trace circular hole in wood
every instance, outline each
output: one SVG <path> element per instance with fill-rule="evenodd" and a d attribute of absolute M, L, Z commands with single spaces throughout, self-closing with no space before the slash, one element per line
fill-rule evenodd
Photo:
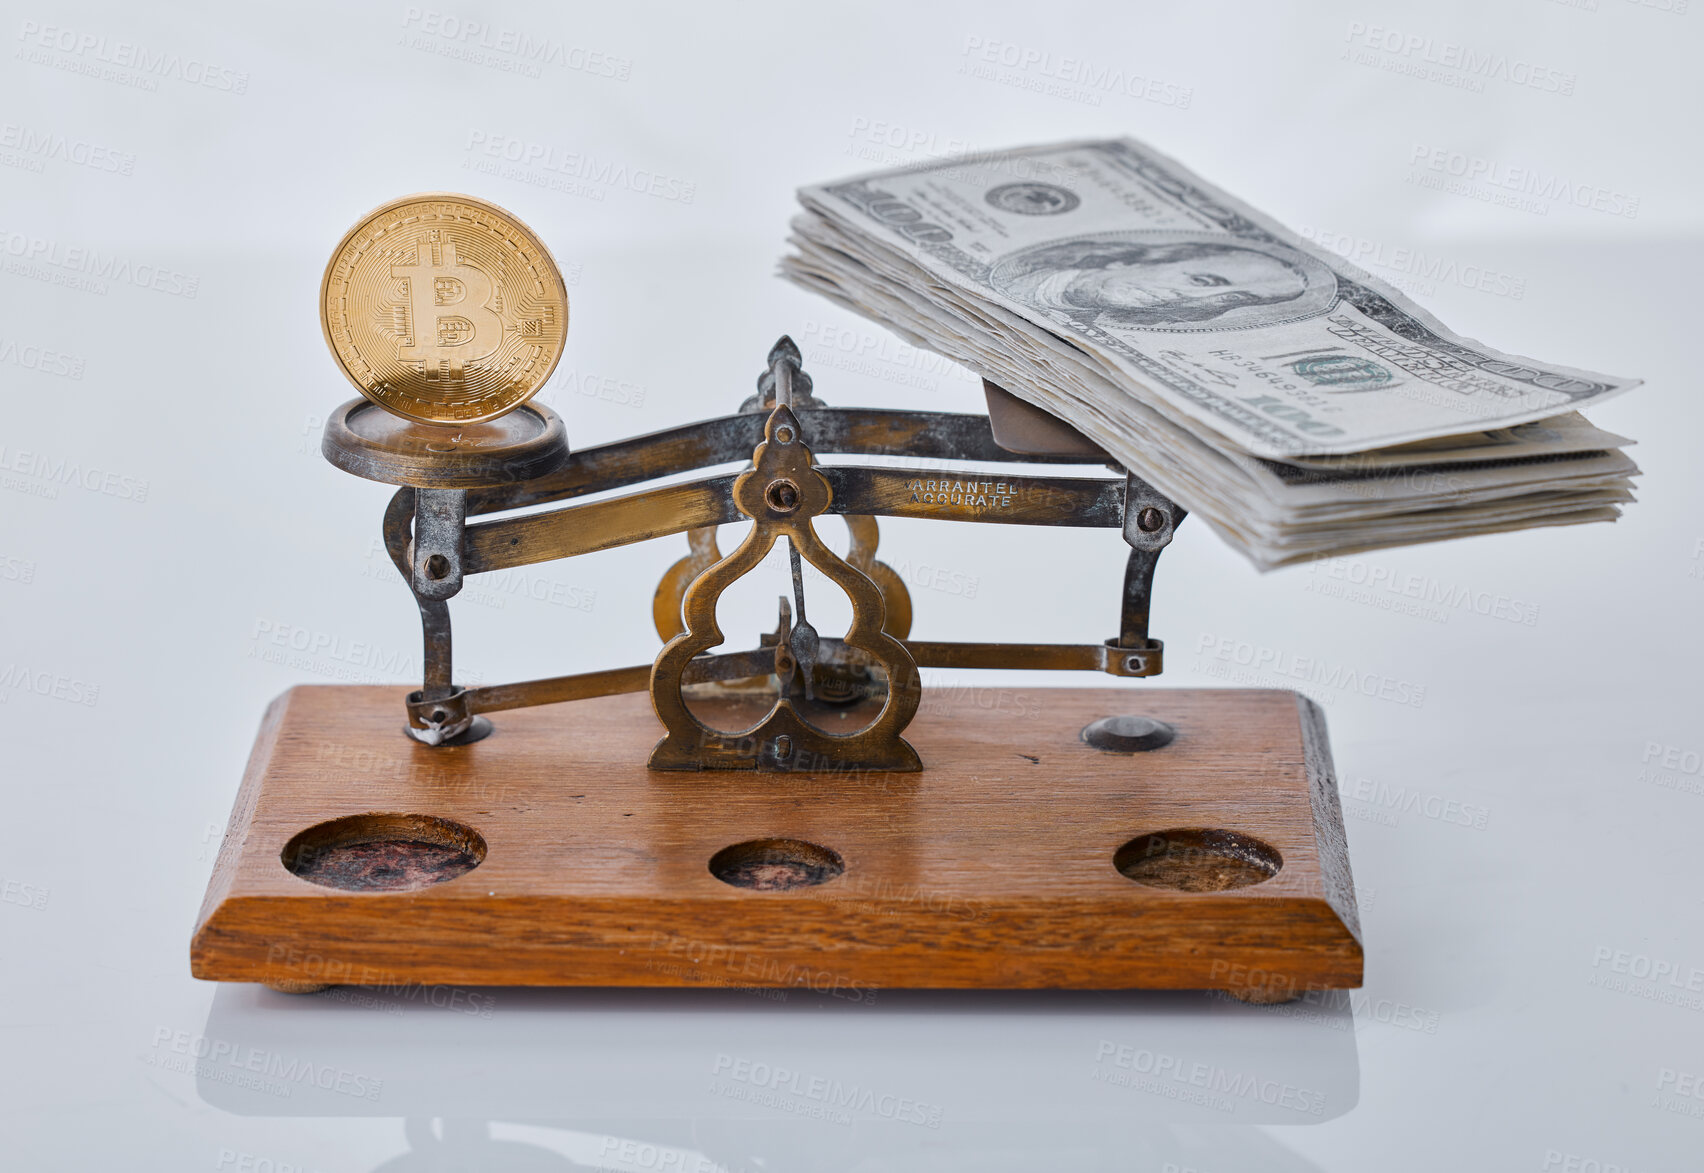
<path fill-rule="evenodd" d="M 1082 741 L 1096 748 L 1111 752 L 1136 753 L 1160 748 L 1172 743 L 1177 733 L 1172 725 L 1156 719 L 1138 715 L 1119 715 L 1099 719 L 1084 727 L 1080 735 Z M 1126 663 L 1127 670 L 1140 670 L 1140 661 L 1133 656 Z"/>
<path fill-rule="evenodd" d="M 1143 835 L 1123 845 L 1112 859 L 1117 870 L 1132 881 L 1153 887 L 1189 892 L 1215 892 L 1258 884 L 1274 876 L 1282 867 L 1282 858 L 1274 848 L 1254 837 L 1217 829 L 1175 829 Z"/>
<path fill-rule="evenodd" d="M 451 880 L 476 868 L 488 851 L 484 839 L 469 827 L 447 819 L 418 814 L 372 813 L 348 816 L 315 825 L 293 836 L 281 853 L 282 864 L 293 874 L 314 884 L 350 891 L 412 891 Z"/>
<path fill-rule="evenodd" d="M 718 879 L 733 886 L 762 891 L 779 891 L 822 884 L 842 874 L 845 865 L 838 854 L 827 848 L 801 840 L 773 838 L 748 841 L 730 846 L 717 852 L 709 861 L 709 870 Z"/>

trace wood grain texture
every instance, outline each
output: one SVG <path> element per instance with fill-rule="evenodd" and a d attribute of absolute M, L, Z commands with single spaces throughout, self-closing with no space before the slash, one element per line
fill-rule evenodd
<path fill-rule="evenodd" d="M 1361 984 L 1362 950 L 1323 726 L 1293 692 L 1260 690 L 929 689 L 907 734 L 925 762 L 923 773 L 653 773 L 643 763 L 662 731 L 643 693 L 502 713 L 493 736 L 468 746 L 431 750 L 404 737 L 401 688 L 303 685 L 269 708 L 195 930 L 190 959 L 196 977 L 229 981 L 640 986 L 735 986 L 1041 988 L 1225 988 L 1249 999 Z M 481 865 L 456 879 L 414 892 L 343 892 L 293 876 L 279 858 L 291 836 L 325 820 L 366 811 L 450 818 L 476 830 L 489 848 Z M 1177 892 L 1135 884 L 1112 866 L 1113 853 L 1138 835 L 1178 828 L 1216 828 L 1258 838 L 1281 854 L 1282 868 L 1266 882 L 1222 892 Z M 803 840 L 838 852 L 846 871 L 818 887 L 752 892 L 716 880 L 707 861 L 725 846 L 763 838 Z M 1092 719 L 1135 711 L 1176 725 L 1175 742 L 1146 754 L 1108 754 L 1081 743 L 1078 731 Z"/>

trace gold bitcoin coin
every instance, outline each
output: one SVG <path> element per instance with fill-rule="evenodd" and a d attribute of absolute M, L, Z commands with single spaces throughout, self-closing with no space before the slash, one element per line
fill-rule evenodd
<path fill-rule="evenodd" d="M 326 340 L 341 368 L 364 396 L 399 416 L 422 423 L 456 425 L 491 420 L 523 404 L 545 384 L 564 350 L 569 303 L 561 274 L 544 245 L 515 216 L 485 201 L 449 193 L 429 193 L 398 199 L 373 211 L 348 232 L 328 262 L 321 286 L 321 320 Z"/>

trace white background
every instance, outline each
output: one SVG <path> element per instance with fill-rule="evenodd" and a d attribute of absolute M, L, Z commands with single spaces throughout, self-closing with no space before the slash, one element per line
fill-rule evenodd
<path fill-rule="evenodd" d="M 1499 3 L 806 5 L 476 4 L 62 4 L 8 3 L 0 23 L 0 466 L 0 777 L 8 832 L 0 853 L 0 1099 L 9 1168 L 306 1170 L 611 1168 L 876 1169 L 1681 1170 L 1703 1154 L 1704 1033 L 1699 657 L 1704 558 L 1696 371 L 1701 168 L 1697 142 L 1704 15 L 1675 0 L 1503 0 Z M 978 384 L 773 277 L 796 185 L 964 149 L 1133 133 L 1294 227 L 1325 235 L 1466 334 L 1504 349 L 1648 380 L 1593 419 L 1638 439 L 1642 500 L 1618 523 L 1416 548 L 1259 576 L 1200 526 L 1187 525 L 1160 565 L 1153 633 L 1169 643 L 1167 686 L 1226 684 L 1240 655 L 1293 666 L 1299 657 L 1424 690 L 1418 706 L 1310 686 L 1330 718 L 1365 929 L 1368 983 L 1347 1006 L 1284 1016 L 1198 996 L 906 996 L 858 1008 L 796 992 L 785 1005 L 744 995 L 485 992 L 478 1008 L 297 999 L 189 979 L 187 938 L 261 710 L 280 690 L 417 661 L 418 624 L 405 589 L 374 550 L 387 489 L 333 471 L 316 453 L 324 413 L 352 394 L 320 340 L 316 285 L 334 242 L 368 208 L 411 190 L 465 190 L 509 207 L 547 241 L 571 282 L 569 349 L 546 395 L 579 447 L 733 410 L 780 332 L 793 333 L 829 402 L 979 411 Z M 1123 548 L 1112 534 L 893 522 L 881 548 L 912 584 L 919 636 L 1077 641 L 1111 634 Z M 538 570 L 456 606 L 462 675 L 494 681 L 648 661 L 651 585 L 685 545 L 667 540 Z M 939 1129 L 870 1118 L 835 1124 L 702 1094 L 719 1055 L 781 1063 L 940 1107 Z M 1091 1080 L 1103 1040 L 1321 1093 L 1318 1116 L 1239 1098 L 1227 1110 Z M 382 1096 L 273 1096 L 182 1073 L 186 1052 L 214 1044 L 258 1048 L 383 1081 Z M 1507 206 L 1487 185 L 1428 186 L 1475 157 L 1499 177 L 1526 168 L 1585 192 L 1584 205 Z M 754 589 L 734 642 L 771 623 L 780 580 Z M 481 149 L 511 140 L 557 164 L 518 173 Z M 1426 63 L 1459 50 L 1506 60 L 1494 77 Z M 176 62 L 163 73 L 109 65 L 123 41 Z M 55 264 L 77 248 L 120 266 L 105 280 Z M 1101 681 L 979 676 L 993 690 Z M 513 35 L 555 52 L 542 66 L 500 46 Z M 1416 605 L 1404 590 L 1466 601 Z M 292 640 L 317 651 L 274 662 Z"/>

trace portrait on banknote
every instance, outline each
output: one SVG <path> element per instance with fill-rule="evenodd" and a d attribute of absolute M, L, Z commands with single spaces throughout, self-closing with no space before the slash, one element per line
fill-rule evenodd
<path fill-rule="evenodd" d="M 1060 239 L 1024 248 L 995 262 L 988 277 L 993 288 L 1020 304 L 1085 325 L 1163 330 L 1228 330 L 1270 326 L 1312 317 L 1332 307 L 1337 297 L 1337 280 L 1330 268 L 1318 260 L 1272 240 L 1161 231 L 1123 231 Z"/>

